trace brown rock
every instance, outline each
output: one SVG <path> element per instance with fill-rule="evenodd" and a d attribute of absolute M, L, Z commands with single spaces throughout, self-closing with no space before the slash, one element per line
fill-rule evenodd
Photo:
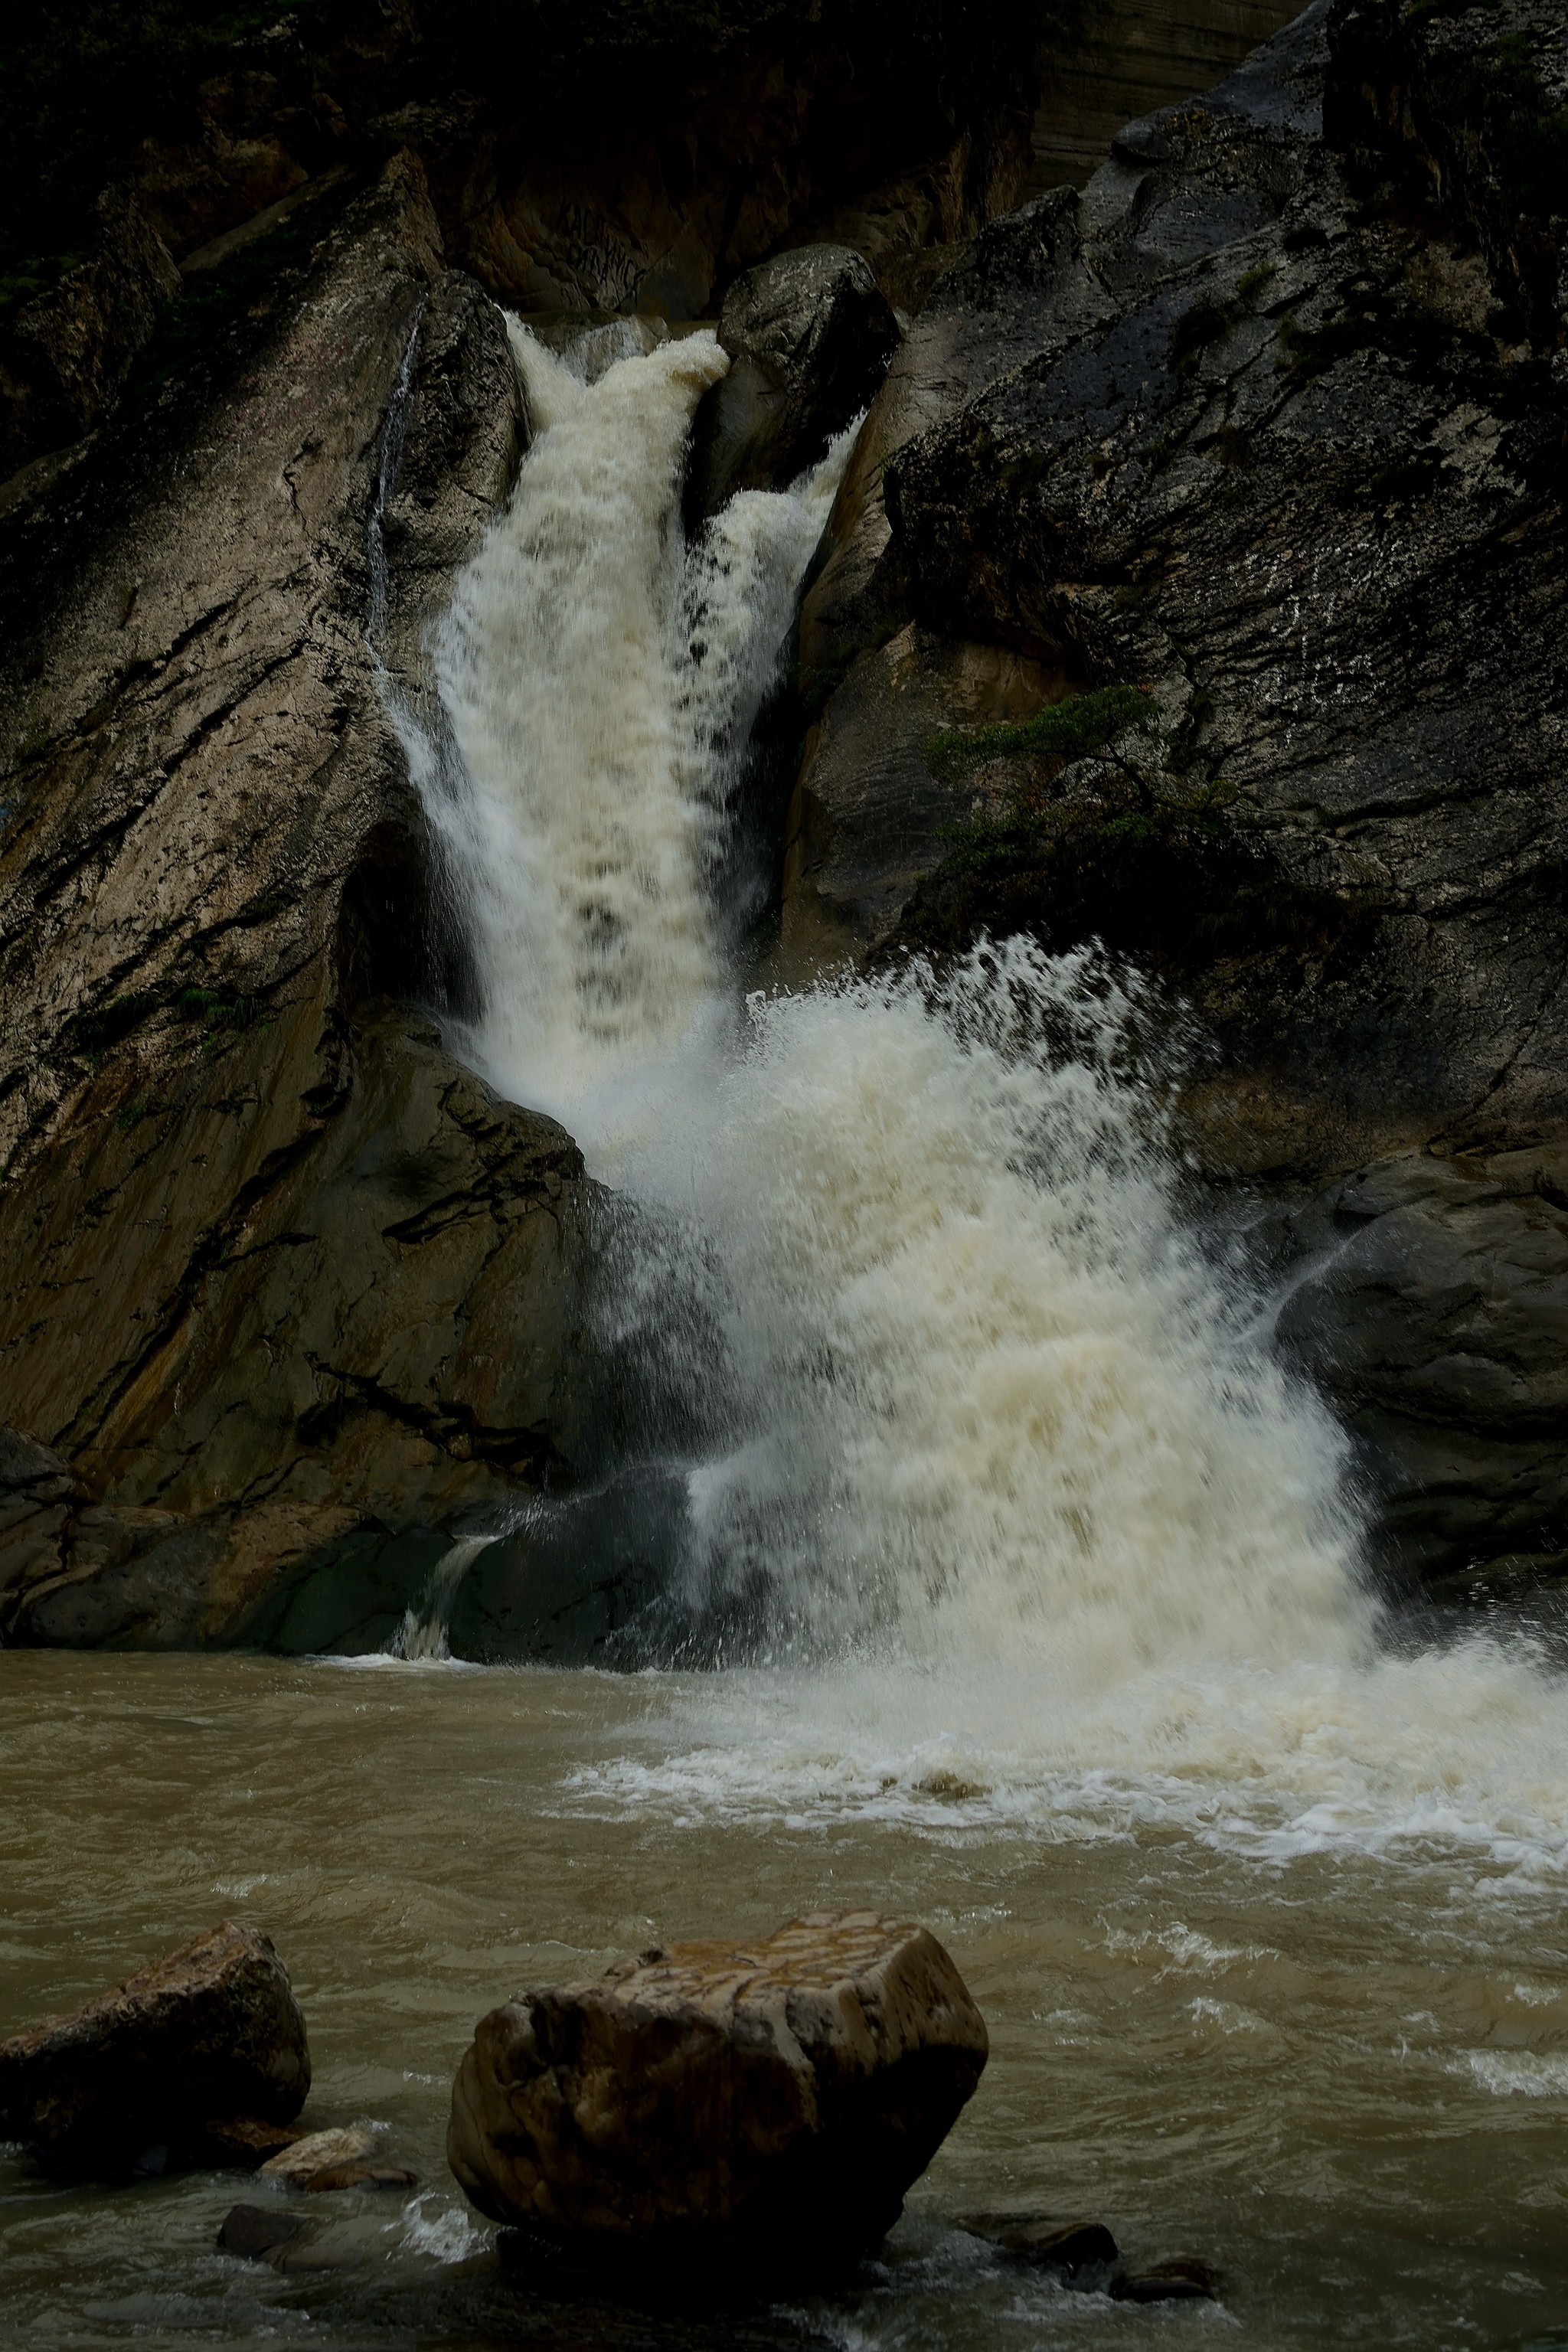
<path fill-rule="evenodd" d="M 929 2162 L 978 2081 L 989 2048 L 984 2021 L 949 1956 L 926 1930 L 860 1912 L 811 1914 L 757 1941 L 685 1943 L 621 1962 L 596 1980 L 522 1993 L 482 2020 L 456 2079 L 447 2152 L 456 2178 L 483 2213 L 587 2247 L 721 2261 L 742 2256 L 750 2274 L 828 2268 L 873 2248 L 899 2216 L 906 2190 Z"/>
<path fill-rule="evenodd" d="M 960 2218 L 960 2227 L 991 2241 L 1001 2252 L 1015 2260 L 1058 2272 L 1068 2284 L 1100 2284 L 1121 2257 L 1113 2235 L 1104 2224 L 1093 2221 L 1057 2220 L 1047 2216 L 1016 2214 L 976 2214 Z"/>
<path fill-rule="evenodd" d="M 417 2186 L 417 2175 L 410 2169 L 394 2165 L 349 2162 L 327 2166 L 306 2179 L 300 2184 L 305 2190 L 312 2193 L 335 2191 L 356 2187 L 397 2188 Z"/>
<path fill-rule="evenodd" d="M 515 471 L 523 411 L 500 313 L 445 266 L 422 171 L 405 155 L 342 213 L 231 373 L 194 376 L 148 425 L 105 430 L 71 484 L 0 519 L 0 802 L 26 809 L 0 841 L 0 1420 L 26 1436 L 0 1448 L 0 1640 L 161 1647 L 227 1641 L 374 1647 L 400 1622 L 453 1514 L 502 1502 L 561 1465 L 554 1444 L 573 1314 L 581 1158 L 555 1124 L 502 1104 L 453 1061 L 409 998 L 439 999 L 447 933 L 429 908 L 430 845 L 366 635 L 374 600 L 367 558 L 389 412 L 405 426 L 400 478 L 383 517 L 391 579 L 375 629 L 401 698 L 418 704 L 424 629 Z M 134 1250 L 104 1247 L 105 1219 L 141 1236 Z M 408 1538 L 382 1579 L 363 1556 Z"/>
<path fill-rule="evenodd" d="M 326 2129 L 301 2137 L 269 2158 L 261 2168 L 263 2177 L 300 2184 L 327 2168 L 354 2163 L 364 2158 L 374 2145 L 374 2133 L 365 2126 L 351 2126 Z"/>
<path fill-rule="evenodd" d="M 1110 2282 L 1109 2292 L 1113 2299 L 1142 2304 L 1194 2299 L 1217 2299 L 1219 2279 L 1214 2267 L 1199 2257 L 1177 2256 L 1148 2266 L 1138 2273 L 1123 2273 Z"/>
<path fill-rule="evenodd" d="M 255 2169 L 307 2136 L 296 2126 L 246 2116 L 207 2122 L 189 2149 L 194 2162 L 234 2168 Z"/>
<path fill-rule="evenodd" d="M 153 2146 L 178 2146 L 199 2137 L 208 2118 L 226 2113 L 285 2122 L 299 2111 L 310 2088 L 310 2070 L 304 2020 L 291 1991 L 287 1970 L 268 1937 L 256 1928 L 226 1922 L 132 1976 L 72 2014 L 50 2020 L 0 2046 L 0 2126 L 6 2136 L 32 2143 L 55 2165 L 94 2174 L 119 2170 Z"/>

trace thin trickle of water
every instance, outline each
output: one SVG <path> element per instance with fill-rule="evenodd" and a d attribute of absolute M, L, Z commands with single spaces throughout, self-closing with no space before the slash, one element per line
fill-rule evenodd
<path fill-rule="evenodd" d="M 479 1553 L 495 1539 L 493 1531 L 458 1539 L 439 1558 L 419 1599 L 405 1611 L 404 1622 L 388 1645 L 388 1654 L 408 1661 L 443 1661 L 449 1658 L 448 1626 L 452 1607 L 465 1574 Z"/>

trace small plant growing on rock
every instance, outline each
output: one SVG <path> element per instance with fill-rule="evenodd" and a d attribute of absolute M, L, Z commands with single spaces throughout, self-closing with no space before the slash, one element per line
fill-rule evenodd
<path fill-rule="evenodd" d="M 983 762 L 999 759 L 1054 757 L 1065 762 L 1089 756 L 1130 727 L 1147 728 L 1154 724 L 1155 706 L 1146 689 L 1128 685 L 1116 685 L 1068 698 L 1018 724 L 996 724 L 968 730 L 942 730 L 925 739 L 925 756 L 933 774 L 952 782 Z"/>

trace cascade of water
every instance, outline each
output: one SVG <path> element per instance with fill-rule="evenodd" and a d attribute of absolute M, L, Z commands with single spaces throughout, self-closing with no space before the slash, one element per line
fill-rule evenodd
<path fill-rule="evenodd" d="M 1537 1709 L 1531 1667 L 1478 1646 L 1441 1661 L 1381 1658 L 1331 1427 L 1267 1356 L 1256 1307 L 1186 1236 L 1155 1101 L 1131 1053 L 1156 1010 L 1087 953 L 1050 959 L 1023 941 L 983 950 L 943 974 L 912 965 L 889 980 L 827 979 L 802 993 L 731 1002 L 722 887 L 741 764 L 844 453 L 784 496 L 739 498 L 690 551 L 678 523 L 681 454 L 694 405 L 725 364 L 710 336 L 594 365 L 554 357 L 517 335 L 537 436 L 510 509 L 461 583 L 439 654 L 443 701 L 462 772 L 437 809 L 484 982 L 470 1049 L 506 1092 L 559 1111 L 639 1211 L 619 1235 L 622 1332 L 642 1326 L 658 1378 L 687 1395 L 685 1573 L 670 1617 L 707 1655 L 818 1662 L 787 1703 L 797 1725 L 767 1769 L 819 1775 L 825 1743 L 861 1741 L 865 1771 L 921 1727 L 922 1752 L 1000 1739 L 1086 1789 L 1106 1759 L 1169 1795 L 1184 1775 L 1309 1806 L 1320 1781 L 1358 1804 L 1437 1821 L 1452 1788 L 1506 1811 L 1521 1784 L 1509 1726 Z M 1418 1801 L 1400 1784 L 1400 1742 L 1426 1759 Z M 731 1785 L 756 1746 L 745 1734 L 725 1747 Z M 1453 1722 L 1465 1756 L 1442 1763 L 1435 1727 Z"/>
<path fill-rule="evenodd" d="M 478 943 L 486 994 L 472 1046 L 501 1087 L 568 1118 L 600 1167 L 667 1213 L 638 1243 L 665 1255 L 646 1287 L 669 1371 L 685 1330 L 700 1359 L 673 1370 L 710 1400 L 704 1459 L 692 1469 L 687 1612 L 775 1647 L 883 1638 L 1011 1642 L 1030 1629 L 1075 1644 L 1084 1668 L 1214 1633 L 1282 1655 L 1311 1616 L 1342 1643 L 1363 1640 L 1326 1431 L 1264 1359 L 1246 1352 L 1215 1278 L 1181 1238 L 1144 1093 L 1117 1068 L 1132 1003 L 1083 957 L 1051 960 L 1020 945 L 975 958 L 941 984 L 928 972 L 752 1003 L 738 1026 L 726 995 L 721 868 L 740 767 L 844 459 L 841 449 L 786 495 L 741 495 L 689 551 L 679 532 L 679 478 L 692 410 L 726 363 L 711 336 L 575 365 L 514 331 L 537 436 L 510 509 L 461 583 L 439 650 L 442 696 L 468 781 L 441 818 Z"/>

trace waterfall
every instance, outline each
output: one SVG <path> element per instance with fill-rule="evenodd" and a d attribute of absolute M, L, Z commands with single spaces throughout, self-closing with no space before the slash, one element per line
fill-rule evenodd
<path fill-rule="evenodd" d="M 1148 1094 L 1121 1066 L 1136 1004 L 1085 955 L 1051 959 L 1021 943 L 977 954 L 941 982 L 924 969 L 735 1004 L 722 887 L 740 769 L 846 456 L 841 446 L 786 493 L 740 495 L 690 548 L 679 529 L 680 473 L 693 410 L 728 362 L 705 332 L 656 349 L 556 355 L 514 327 L 536 436 L 510 508 L 459 583 L 437 653 L 442 699 L 465 781 L 436 811 L 474 936 L 485 996 L 467 1045 L 502 1092 L 559 1114 L 645 1214 L 626 1251 L 642 1257 L 636 1312 L 658 1326 L 661 1377 L 685 1389 L 700 1441 L 689 1463 L 688 1576 L 671 1608 L 755 1649 L 1047 1638 L 1092 1675 L 1215 1632 L 1263 1655 L 1286 1655 L 1310 1622 L 1342 1648 L 1365 1640 L 1327 1425 L 1244 1339 L 1223 1286 L 1183 1234 Z"/>
<path fill-rule="evenodd" d="M 704 1678 L 689 1751 L 648 1768 L 630 1758 L 585 1778 L 611 1801 L 790 1802 L 836 1785 L 857 1808 L 953 1791 L 1041 1820 L 1177 1820 L 1292 1851 L 1344 1837 L 1536 1837 L 1544 1804 L 1535 1757 L 1562 1746 L 1563 1696 L 1535 1661 L 1479 1640 L 1400 1656 L 1361 1580 L 1340 1442 L 1322 1410 L 1269 1357 L 1257 1296 L 1194 1241 L 1160 1109 L 1160 1003 L 1088 950 L 1051 958 L 1026 940 L 983 946 L 942 973 L 916 962 L 880 979 L 831 975 L 796 994 L 742 992 L 731 888 L 747 739 L 778 670 L 800 580 L 830 507 L 844 447 L 783 494 L 743 493 L 689 547 L 679 522 L 682 457 L 694 408 L 726 361 L 706 333 L 647 352 L 630 325 L 559 356 L 513 330 L 536 436 L 510 506 L 460 583 L 437 651 L 447 751 L 416 766 L 474 947 L 484 1001 L 459 1042 L 504 1093 L 562 1115 L 616 1192 L 601 1257 L 615 1336 L 664 1450 L 655 1483 L 686 1497 L 662 1651 L 766 1671 Z M 411 1643 L 436 1648 L 444 1594 Z"/>

